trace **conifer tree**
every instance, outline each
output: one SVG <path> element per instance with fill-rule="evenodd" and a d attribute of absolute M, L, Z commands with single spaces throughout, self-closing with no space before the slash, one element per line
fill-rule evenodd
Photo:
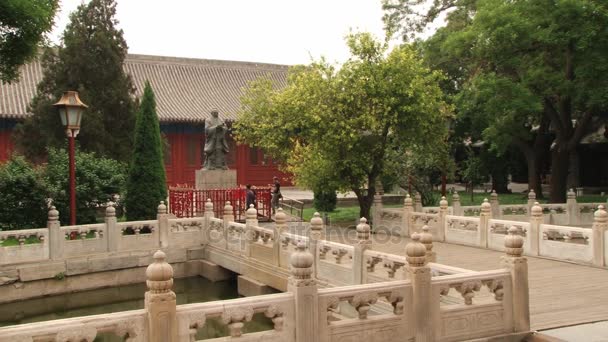
<path fill-rule="evenodd" d="M 86 152 L 95 152 L 99 155 L 126 162 L 130 160 L 136 106 L 133 87 L 131 79 L 123 70 L 123 64 L 127 54 L 127 46 L 122 30 L 115 28 L 118 22 L 115 18 L 116 8 L 115 0 L 92 0 L 87 4 L 82 4 L 70 16 L 70 21 L 63 34 L 62 43 L 58 48 L 46 48 L 40 60 L 44 71 L 43 78 L 38 85 L 37 93 L 30 104 L 29 110 L 33 115 L 17 128 L 16 141 L 18 149 L 30 159 L 43 159 L 46 155 L 47 147 L 65 148 L 67 139 L 56 110 L 52 105 L 60 98 L 62 93 L 67 90 L 79 91 L 80 99 L 90 107 L 84 113 L 78 138 L 81 149 Z"/>
<path fill-rule="evenodd" d="M 167 195 L 166 180 L 162 152 L 162 144 L 154 94 L 150 84 L 147 80 L 139 109 L 137 113 L 134 142 L 134 146 L 127 184 L 127 191 L 125 203 L 127 219 L 134 220 L 151 219 L 155 217 L 158 204 L 161 200 L 165 200 Z"/>

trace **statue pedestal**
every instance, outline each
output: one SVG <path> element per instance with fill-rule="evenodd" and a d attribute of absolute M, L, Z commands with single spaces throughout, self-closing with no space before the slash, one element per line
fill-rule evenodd
<path fill-rule="evenodd" d="M 201 170 L 195 170 L 195 185 L 196 189 L 216 189 L 235 188 L 237 185 L 237 177 L 236 170 Z"/>

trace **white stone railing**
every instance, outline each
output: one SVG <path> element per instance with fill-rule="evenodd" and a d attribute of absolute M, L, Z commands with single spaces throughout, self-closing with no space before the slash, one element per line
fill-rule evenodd
<path fill-rule="evenodd" d="M 159 251 L 154 254 L 154 261 L 146 271 L 148 289 L 145 298 L 145 309 L 127 312 L 29 324 L 14 327 L 0 328 L 0 341 L 42 340 L 59 341 L 92 341 L 100 332 L 109 332 L 132 341 L 169 342 L 193 341 L 198 329 L 203 328 L 208 320 L 217 318 L 229 328 L 230 336 L 218 338 L 212 341 L 228 341 L 237 337 L 242 341 L 332 341 L 346 338 L 357 341 L 372 338 L 378 342 L 390 342 L 400 338 L 433 341 L 452 341 L 475 338 L 488 338 L 506 334 L 525 334 L 529 332 L 527 273 L 526 259 L 522 257 L 523 239 L 512 226 L 504 240 L 507 253 L 503 260 L 503 270 L 476 272 L 430 263 L 433 258 L 432 239 L 428 227 L 423 227 L 421 234 L 413 234 L 411 243 L 406 246 L 406 257 L 371 251 L 370 227 L 363 218 L 357 228 L 357 240 L 354 246 L 323 240 L 318 222 L 311 222 L 311 236 L 306 238 L 284 232 L 284 221 L 280 220 L 274 230 L 256 227 L 251 220 L 243 226 L 226 220 L 215 220 L 207 215 L 205 221 L 209 228 L 215 224 L 226 235 L 228 226 L 244 229 L 245 253 L 236 253 L 223 245 L 208 244 L 210 256 L 222 254 L 228 265 L 245 264 L 244 269 L 258 267 L 253 274 L 265 271 L 285 272 L 275 253 L 281 248 L 280 239 L 273 239 L 272 247 L 268 248 L 253 238 L 251 232 L 279 235 L 297 242 L 297 246 L 289 255 L 289 273 L 287 293 L 215 302 L 176 306 L 176 294 L 171 289 L 173 283 L 171 266 L 165 262 L 165 254 Z M 399 281 L 366 283 L 373 278 L 374 270 L 366 270 L 375 257 L 393 267 L 398 266 L 406 272 Z M 243 333 L 243 326 L 256 314 L 262 314 L 273 322 L 269 330 L 255 333 Z M 495 297 L 472 299 L 473 294 L 485 286 Z M 452 288 L 462 295 L 464 304 L 454 302 L 455 295 L 444 301 Z M 255 246 L 272 251 L 268 260 L 258 257 Z M 329 247 L 325 255 L 332 256 L 333 260 L 322 259 L 319 250 Z M 318 290 L 318 281 L 325 286 L 346 285 Z M 318 280 L 314 275 L 317 271 L 328 280 Z M 468 332 L 458 322 L 468 321 Z M 306 243 L 313 247 L 312 253 L 307 251 Z"/>
<path fill-rule="evenodd" d="M 281 342 L 294 340 L 295 332 L 295 316 L 294 297 L 292 293 L 282 293 L 278 294 L 264 295 L 259 296 L 229 300 L 182 305 L 178 306 L 176 311 L 178 328 L 178 341 L 194 341 L 198 329 L 203 328 L 209 319 L 216 319 L 228 327 L 230 338 L 238 338 L 243 341 L 272 341 Z M 243 325 L 252 320 L 254 314 L 262 314 L 272 321 L 273 329 L 254 333 L 243 333 Z M 226 341 L 228 337 L 206 339 L 205 341 Z"/>
<path fill-rule="evenodd" d="M 588 204 L 577 204 L 571 192 L 567 204 L 548 204 L 542 205 L 536 202 L 526 205 L 510 205 L 498 207 L 497 195 L 493 194 L 492 202 L 485 200 L 480 207 L 463 207 L 456 205 L 453 209 L 461 215 L 449 215 L 447 201 L 443 197 L 438 213 L 434 214 L 413 211 L 412 199 L 407 195 L 404 204 L 402 226 L 392 230 L 390 232 L 408 236 L 420 231 L 421 225 L 428 225 L 435 241 L 452 243 L 504 251 L 503 241 L 509 227 L 515 227 L 524 240 L 524 255 L 539 256 L 571 261 L 603 267 L 608 265 L 608 227 L 604 205 L 599 205 L 590 213 L 592 206 Z M 592 217 L 592 228 L 576 227 L 571 225 L 550 225 L 551 222 L 583 222 L 583 214 Z M 376 221 L 374 229 L 379 233 L 383 228 L 383 216 L 380 214 L 380 222 Z M 476 208 L 475 216 L 466 216 L 466 208 Z M 373 202 L 378 206 L 379 201 Z"/>
<path fill-rule="evenodd" d="M 0 231 L 0 264 L 7 263 L 13 260 L 17 260 L 20 262 L 29 262 L 49 259 L 49 240 L 48 229 L 44 228 L 42 229 L 35 229 Z"/>
<path fill-rule="evenodd" d="M 593 253 L 594 239 L 592 229 L 584 228 L 575 228 L 575 227 L 541 224 L 539 232 L 542 237 L 539 241 L 539 255 L 565 260 L 589 263 L 593 263 Z"/>
<path fill-rule="evenodd" d="M 511 274 L 507 269 L 454 275 L 432 279 L 431 305 L 439 312 L 436 316 L 437 321 L 432 323 L 445 328 L 436 330 L 436 341 L 459 341 L 480 338 L 490 335 L 500 335 L 512 333 L 514 329 L 513 307 L 514 296 L 511 284 Z M 439 302 L 439 296 L 450 297 L 451 301 Z M 454 302 L 454 298 L 461 299 Z"/>
<path fill-rule="evenodd" d="M 110 333 L 118 337 L 123 338 L 127 337 L 127 341 L 140 342 L 145 342 L 149 341 L 147 333 L 147 310 L 133 310 L 121 312 L 48 321 L 11 326 L 0 329 L 0 342 L 35 341 L 55 341 L 59 342 L 76 341 L 83 341 L 92 342 L 100 333 Z"/>

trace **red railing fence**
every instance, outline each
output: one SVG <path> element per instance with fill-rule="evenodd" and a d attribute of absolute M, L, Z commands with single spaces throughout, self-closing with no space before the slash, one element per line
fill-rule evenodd
<path fill-rule="evenodd" d="M 246 208 L 246 188 L 208 189 L 203 190 L 190 188 L 178 187 L 169 187 L 169 212 L 179 218 L 186 217 L 190 217 L 203 216 L 205 203 L 208 198 L 213 203 L 214 213 L 215 217 L 223 217 L 223 212 L 226 202 L 229 201 L 233 207 L 234 215 L 236 221 L 244 221 Z M 258 211 L 258 220 L 265 220 L 270 221 L 272 213 L 271 208 L 271 188 L 262 187 L 254 189 L 256 196 L 256 207 Z"/>

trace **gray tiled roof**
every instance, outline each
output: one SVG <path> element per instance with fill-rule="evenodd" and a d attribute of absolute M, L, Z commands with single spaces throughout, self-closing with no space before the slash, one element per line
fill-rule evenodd
<path fill-rule="evenodd" d="M 212 108 L 217 108 L 222 118 L 229 120 L 236 120 L 237 113 L 240 108 L 240 98 L 248 82 L 261 77 L 268 77 L 279 86 L 285 86 L 288 66 L 259 63 L 181 58 L 130 54 L 125 61 L 125 70 L 132 76 L 137 96 L 141 96 L 145 81 L 149 79 L 156 96 L 158 116 L 161 122 L 203 122 Z M 42 77 L 42 68 L 38 62 L 32 62 L 22 68 L 20 80 L 11 84 L 0 83 L 0 118 L 22 118 L 28 115 L 27 107 L 36 90 L 36 86 Z"/>

